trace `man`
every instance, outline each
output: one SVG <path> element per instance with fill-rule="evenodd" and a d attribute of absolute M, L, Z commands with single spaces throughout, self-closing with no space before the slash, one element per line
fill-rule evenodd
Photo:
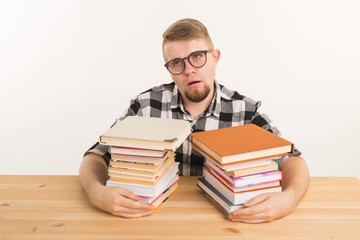
<path fill-rule="evenodd" d="M 215 81 L 215 69 L 220 57 L 220 51 L 215 49 L 205 26 L 197 20 L 191 19 L 182 19 L 170 26 L 163 34 L 163 53 L 165 65 L 174 82 L 156 87 L 145 92 L 132 99 L 130 106 L 120 119 L 133 115 L 168 118 L 183 119 L 193 121 L 193 131 L 201 131 L 252 123 L 262 127 L 274 133 L 279 134 L 277 128 L 273 126 L 267 116 L 258 111 L 260 104 L 254 101 L 226 88 Z M 80 181 L 91 202 L 100 209 L 122 217 L 133 218 L 147 216 L 152 214 L 153 207 L 148 204 L 137 202 L 139 197 L 122 188 L 109 187 L 105 186 L 107 175 L 107 165 L 110 157 L 106 147 L 97 143 L 87 151 L 80 168 Z M 283 191 L 279 193 L 267 193 L 254 198 L 245 204 L 244 208 L 229 215 L 229 220 L 250 223 L 267 222 L 285 216 L 293 210 L 307 189 L 309 178 L 308 170 L 305 161 L 298 156 L 302 153 L 296 150 L 294 155 L 281 160 L 280 169 L 284 175 L 282 183 Z M 199 153 L 192 149 L 188 138 L 177 151 L 176 161 L 180 162 L 180 171 L 182 175 L 202 175 L 202 170 L 204 159 Z"/>

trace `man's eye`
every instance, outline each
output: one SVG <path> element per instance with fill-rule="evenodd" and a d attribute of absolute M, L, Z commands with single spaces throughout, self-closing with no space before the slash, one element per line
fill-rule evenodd
<path fill-rule="evenodd" d="M 178 66 L 182 65 L 182 61 L 177 59 L 173 60 L 169 63 L 173 66 Z"/>
<path fill-rule="evenodd" d="M 198 60 L 202 58 L 203 57 L 203 53 L 199 52 L 195 52 L 197 53 L 192 54 L 192 56 L 191 56 L 193 60 Z"/>

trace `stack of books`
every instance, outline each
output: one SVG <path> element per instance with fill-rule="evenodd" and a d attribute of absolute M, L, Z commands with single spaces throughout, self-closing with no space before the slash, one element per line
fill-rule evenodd
<path fill-rule="evenodd" d="M 192 138 L 191 143 L 194 148 L 206 157 L 205 161 L 204 178 L 200 178 L 198 185 L 205 193 L 229 213 L 242 208 L 244 203 L 257 196 L 264 193 L 275 192 L 281 192 L 280 182 L 282 179 L 282 174 L 279 170 L 278 164 L 275 160 L 283 155 L 292 154 L 294 151 L 294 144 L 264 129 L 253 124 L 245 125 L 195 133 L 191 134 Z"/>
<path fill-rule="evenodd" d="M 100 136 L 100 143 L 104 145 L 108 145 L 111 158 L 108 170 L 108 175 L 107 186 L 115 186 L 122 187 L 141 197 L 140 201 L 154 205 L 157 209 L 178 187 L 179 176 L 179 171 L 178 167 L 179 163 L 175 162 L 175 151 L 183 142 L 191 132 L 191 125 L 188 121 L 173 119 L 154 118 L 134 116 L 130 116 L 121 121 L 118 121 L 107 131 Z"/>

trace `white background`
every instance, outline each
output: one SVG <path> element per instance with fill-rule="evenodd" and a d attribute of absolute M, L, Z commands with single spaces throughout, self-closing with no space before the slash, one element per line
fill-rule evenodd
<path fill-rule="evenodd" d="M 359 137 L 360 103 L 358 96 L 360 77 L 360 5 L 358 1 L 339 0 L 265 1 L 197 1 L 191 0 L 173 1 L 147 0 L 111 1 L 0 1 L 0 73 L 1 139 L 0 174 L 77 174 L 83 154 L 128 106 L 130 98 L 150 87 L 172 81 L 164 67 L 161 50 L 162 33 L 172 22 L 185 17 L 197 18 L 207 26 L 216 48 L 222 53 L 217 69 L 217 80 L 228 87 L 263 103 L 262 108 L 276 124 L 285 138 L 293 142 L 303 152 L 312 176 L 360 176 Z"/>

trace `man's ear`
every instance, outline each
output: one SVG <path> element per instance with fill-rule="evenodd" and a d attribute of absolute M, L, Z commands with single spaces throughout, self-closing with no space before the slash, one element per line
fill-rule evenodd
<path fill-rule="evenodd" d="M 215 61 L 217 64 L 219 60 L 221 53 L 220 55 L 220 50 L 219 49 L 215 49 L 213 53 L 214 55 Z"/>

